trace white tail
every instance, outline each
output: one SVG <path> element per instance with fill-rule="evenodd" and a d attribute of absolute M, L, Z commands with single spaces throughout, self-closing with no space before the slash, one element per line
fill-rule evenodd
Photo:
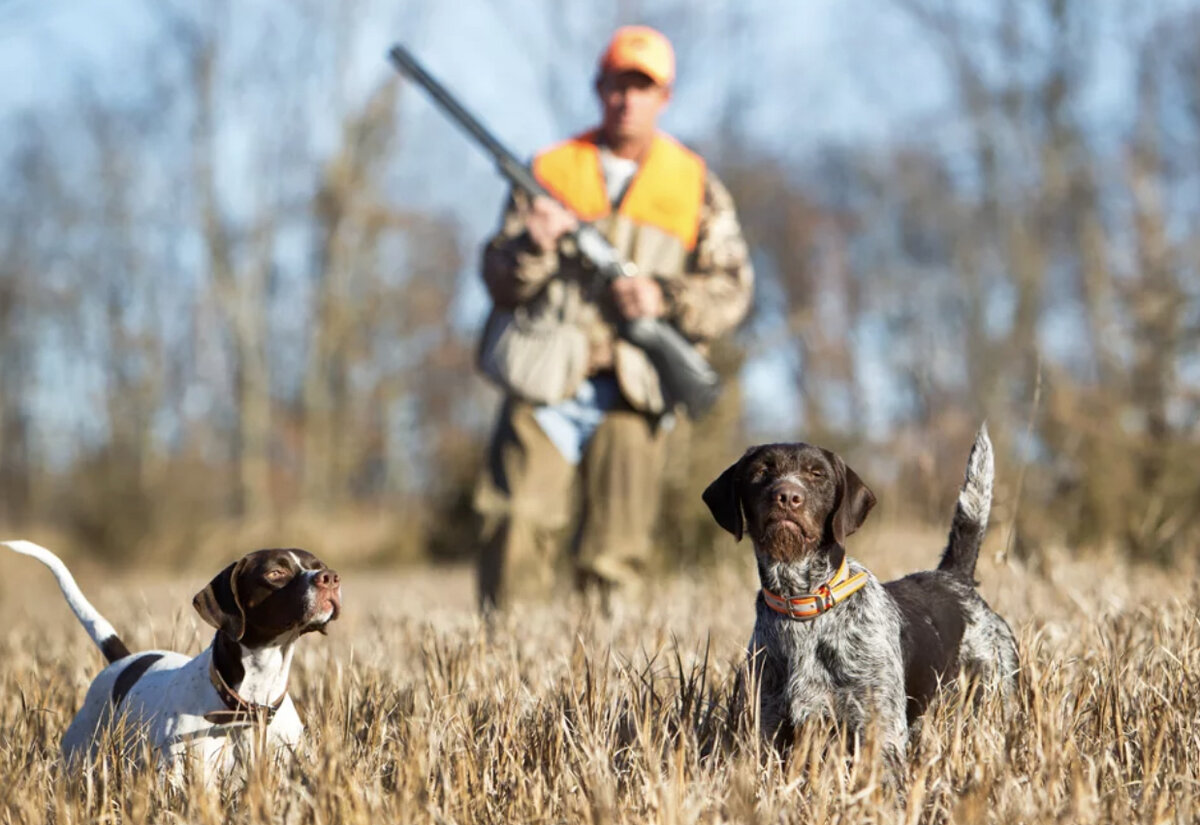
<path fill-rule="evenodd" d="M 7 540 L 0 543 L 18 553 L 38 559 L 49 568 L 55 577 L 67 602 L 93 641 L 110 662 L 128 656 L 129 652 L 111 624 L 101 615 L 82 593 L 67 567 L 54 553 L 35 543 L 24 540 Z"/>
<path fill-rule="evenodd" d="M 986 531 L 990 512 L 994 479 L 994 453 L 985 421 L 979 429 L 968 459 L 964 482 L 957 501 L 948 541 L 938 569 L 956 574 L 973 583 L 978 554 Z"/>

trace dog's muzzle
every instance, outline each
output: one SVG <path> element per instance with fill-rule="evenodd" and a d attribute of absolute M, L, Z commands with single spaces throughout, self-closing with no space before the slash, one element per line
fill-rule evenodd
<path fill-rule="evenodd" d="M 340 575 L 332 569 L 325 569 L 316 574 L 313 578 L 313 586 L 315 590 L 315 602 L 314 607 L 318 615 L 328 610 L 330 614 L 326 621 L 334 621 L 340 616 L 341 608 Z"/>

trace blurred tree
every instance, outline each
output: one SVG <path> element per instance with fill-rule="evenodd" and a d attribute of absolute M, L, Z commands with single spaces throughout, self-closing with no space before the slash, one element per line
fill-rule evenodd
<path fill-rule="evenodd" d="M 1195 453 L 1195 417 L 1180 416 L 1186 394 L 1176 377 L 1187 356 L 1188 324 L 1195 324 L 1181 276 L 1195 265 L 1178 253 L 1167 205 L 1173 177 L 1197 174 L 1196 156 L 1172 158 L 1173 174 L 1163 156 L 1164 114 L 1178 135 L 1183 102 L 1162 106 L 1161 80 L 1190 48 L 1164 48 L 1164 44 L 1190 43 L 1199 30 L 1195 11 L 1170 17 L 1123 45 L 1135 56 L 1137 101 L 1135 124 L 1114 156 L 1105 157 L 1080 105 L 1093 81 L 1097 57 L 1108 47 L 1093 4 L 1079 0 L 1011 0 L 989 11 L 916 0 L 896 0 L 931 34 L 953 78 L 974 146 L 972 169 L 979 181 L 974 198 L 960 184 L 953 187 L 971 216 L 964 230 L 951 232 L 955 260 L 975 293 L 967 300 L 981 308 L 1010 296 L 1012 310 L 994 347 L 985 341 L 966 347 L 973 363 L 969 393 L 1013 423 L 1021 419 L 1021 405 L 1033 398 L 1041 364 L 1049 361 L 1047 405 L 1037 413 L 1036 443 L 1022 445 L 1022 455 L 1040 464 L 1033 494 L 1049 507 L 1030 508 L 1020 521 L 1029 538 L 1060 537 L 1077 544 L 1121 540 L 1134 553 L 1162 559 L 1178 549 L 1182 525 L 1196 523 L 1163 503 L 1193 499 L 1200 487 L 1167 470 L 1167 456 Z M 1050 325 L 1073 332 L 1046 350 Z M 1197 74 L 1182 72 L 1187 81 L 1174 87 L 1185 97 Z M 987 311 L 972 313 L 977 322 L 987 320 Z"/>
<path fill-rule="evenodd" d="M 1033 554 L 1044 540 L 1082 546 L 1115 543 L 1144 558 L 1168 558 L 1194 546 L 1198 523 L 1200 383 L 1200 197 L 1200 12 L 1195 4 L 1028 0 L 981 4 L 893 0 L 952 92 L 946 106 L 871 139 L 798 144 L 762 130 L 812 135 L 823 111 L 796 103 L 809 80 L 749 71 L 787 10 L 746 4 L 631 0 L 600 9 L 540 0 L 515 7 L 494 3 L 496 51 L 540 78 L 514 117 L 545 117 L 564 135 L 595 117 L 591 62 L 616 24 L 656 24 L 674 38 L 681 72 L 677 100 L 703 106 L 704 119 L 687 134 L 732 189 L 759 268 L 759 302 L 750 329 L 714 354 L 731 387 L 712 417 L 677 429 L 660 539 L 669 559 L 700 560 L 718 538 L 697 494 L 752 438 L 742 400 L 796 396 L 795 436 L 835 446 L 876 478 L 888 509 L 944 521 L 965 447 L 980 417 L 989 417 L 1002 457 L 998 513 L 1018 517 L 1018 549 Z M 147 13 L 158 34 L 122 67 L 120 88 L 82 76 L 56 109 L 7 118 L 0 171 L 0 520 L 66 524 L 98 551 L 120 558 L 141 546 L 186 548 L 222 524 L 265 539 L 302 524 L 383 525 L 365 553 L 394 559 L 425 543 L 441 557 L 469 553 L 467 502 L 493 397 L 473 372 L 474 230 L 474 203 L 436 211 L 455 191 L 469 201 L 490 172 L 474 167 L 452 182 L 444 172 L 463 168 L 464 143 L 439 143 L 449 128 L 413 128 L 407 100 L 375 54 L 363 56 L 381 19 L 418 39 L 432 4 L 159 1 Z M 779 387 L 735 385 L 746 362 L 782 364 Z M 1134 107 L 1095 102 L 1126 83 Z M 867 4 L 849 5 L 846 25 L 862 33 Z M 890 66 L 891 56 L 862 55 L 855 67 Z M 1027 467 L 1024 504 L 1013 499 L 1019 466 Z"/>
<path fill-rule="evenodd" d="M 26 124 L 20 148 L 16 153 L 0 198 L 0 292 L 0 521 L 16 529 L 23 527 L 32 514 L 33 436 L 28 408 L 33 375 L 32 357 L 37 345 L 32 333 L 37 313 L 32 294 L 37 249 L 31 242 L 31 228 L 45 213 L 47 195 L 54 191 L 53 171 L 38 147 L 38 133 L 33 124 Z M 30 197 L 13 197 L 10 193 L 29 193 Z"/>

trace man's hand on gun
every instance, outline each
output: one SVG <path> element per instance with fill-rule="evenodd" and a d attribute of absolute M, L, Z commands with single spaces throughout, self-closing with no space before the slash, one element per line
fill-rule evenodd
<path fill-rule="evenodd" d="M 611 292 L 617 308 L 623 317 L 630 320 L 643 317 L 658 318 L 663 316 L 665 309 L 662 289 L 659 283 L 651 277 L 637 275 L 637 276 L 617 278 L 611 282 Z"/>
<path fill-rule="evenodd" d="M 549 251 L 556 248 L 560 239 L 564 235 L 575 231 L 578 227 L 578 220 L 571 212 L 552 199 L 542 196 L 533 197 L 532 204 L 525 215 L 526 228 L 530 238 L 540 251 Z"/>

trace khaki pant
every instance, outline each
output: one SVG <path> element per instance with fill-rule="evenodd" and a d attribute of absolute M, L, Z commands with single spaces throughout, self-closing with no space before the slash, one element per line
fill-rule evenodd
<path fill-rule="evenodd" d="M 571 465 L 542 431 L 530 405 L 510 398 L 502 407 L 486 465 L 475 490 L 475 507 L 482 519 L 478 579 L 480 602 L 485 609 L 522 597 L 544 597 L 554 590 L 560 542 L 575 510 L 577 490 L 582 493 L 577 530 L 572 545 L 572 559 L 577 587 L 594 583 L 606 588 L 637 584 L 651 549 L 651 536 L 658 509 L 666 436 L 654 419 L 629 409 L 609 412 L 586 447 L 579 468 Z"/>

